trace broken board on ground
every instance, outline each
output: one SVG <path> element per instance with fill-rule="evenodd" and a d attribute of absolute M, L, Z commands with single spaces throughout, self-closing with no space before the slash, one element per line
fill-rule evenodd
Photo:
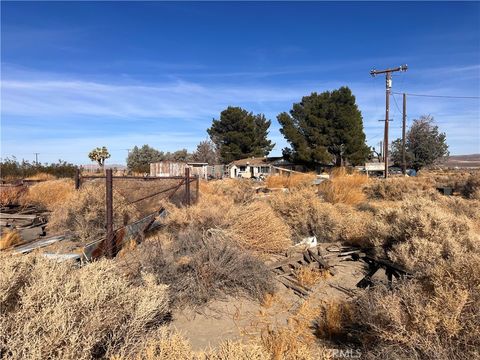
<path fill-rule="evenodd" d="M 304 286 L 296 279 L 295 274 L 296 271 L 303 267 L 307 267 L 319 269 L 331 269 L 331 267 L 327 261 L 322 256 L 320 248 L 318 247 L 308 248 L 300 252 L 294 252 L 284 258 L 269 264 L 267 264 L 268 268 L 273 271 L 276 275 L 277 280 L 300 296 L 304 297 L 308 296 L 310 289 Z"/>

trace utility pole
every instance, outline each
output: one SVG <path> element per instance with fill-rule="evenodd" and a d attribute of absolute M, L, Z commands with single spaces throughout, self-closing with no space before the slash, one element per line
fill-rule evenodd
<path fill-rule="evenodd" d="M 41 153 L 36 153 L 38 152 L 34 153 L 35 155 L 35 162 L 37 166 L 38 164 L 38 155 Z"/>
<path fill-rule="evenodd" d="M 405 177 L 406 173 L 406 93 L 403 93 L 403 107 L 402 136 L 402 172 Z"/>
<path fill-rule="evenodd" d="M 389 125 L 389 104 L 392 82 L 391 76 L 392 72 L 402 71 L 403 72 L 408 69 L 407 65 L 403 65 L 397 68 L 393 68 L 382 70 L 378 70 L 374 69 L 369 73 L 374 77 L 380 74 L 386 74 L 386 105 L 384 137 L 384 151 L 385 173 L 385 178 L 389 177 L 388 176 L 388 149 L 389 141 L 388 137 Z"/>

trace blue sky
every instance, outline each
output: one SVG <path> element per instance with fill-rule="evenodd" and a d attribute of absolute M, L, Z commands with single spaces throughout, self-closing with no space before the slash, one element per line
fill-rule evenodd
<path fill-rule="evenodd" d="M 346 86 L 352 89 L 362 112 L 369 145 L 376 145 L 382 138 L 385 98 L 384 77 L 370 78 L 369 70 L 408 64 L 410 69 L 405 73 L 396 73 L 393 79 L 393 91 L 437 95 L 480 96 L 480 4 L 476 2 L 377 2 L 371 3 L 329 2 L 227 2 L 177 2 L 1 2 L 1 156 L 32 160 L 37 151 L 41 162 L 62 159 L 76 163 L 88 163 L 87 153 L 94 147 L 106 145 L 112 153 L 111 163 L 124 163 L 128 148 L 146 143 L 162 150 L 195 149 L 197 143 L 207 137 L 206 130 L 223 109 L 230 105 L 241 106 L 251 111 L 264 113 L 272 122 L 270 137 L 277 145 L 271 155 L 278 155 L 287 144 L 279 132 L 276 114 L 288 110 L 305 95 Z M 433 115 L 441 129 L 446 132 L 451 154 L 480 153 L 480 100 L 409 97 L 408 102 L 408 122 L 424 113 Z M 401 135 L 401 94 L 391 99 L 391 139 Z"/>

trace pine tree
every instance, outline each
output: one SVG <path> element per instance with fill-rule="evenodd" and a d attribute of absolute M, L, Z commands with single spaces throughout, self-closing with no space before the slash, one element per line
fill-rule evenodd
<path fill-rule="evenodd" d="M 354 95 L 348 87 L 342 87 L 331 92 L 327 91 L 320 94 L 314 93 L 308 96 L 303 97 L 301 103 L 294 103 L 290 113 L 280 113 L 277 118 L 281 126 L 281 132 L 290 144 L 292 148 L 285 148 L 283 152 L 284 156 L 292 161 L 303 163 L 312 167 L 316 164 L 335 162 L 336 165 L 341 165 L 346 161 L 353 165 L 362 164 L 369 156 L 369 149 L 365 142 L 366 138 L 363 128 L 362 116 L 356 104 Z"/>
<path fill-rule="evenodd" d="M 228 163 L 232 161 L 248 157 L 259 157 L 266 156 L 273 149 L 274 145 L 271 141 L 267 139 L 269 129 L 271 122 L 262 114 L 255 115 L 239 107 L 229 107 L 221 112 L 220 119 L 213 119 L 212 125 L 207 131 L 212 141 L 219 150 L 222 163 Z"/>

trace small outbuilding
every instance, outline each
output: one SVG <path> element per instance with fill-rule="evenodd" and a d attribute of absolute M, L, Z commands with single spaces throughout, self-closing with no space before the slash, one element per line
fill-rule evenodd
<path fill-rule="evenodd" d="M 271 171 L 271 165 L 266 157 L 257 158 L 253 157 L 254 158 L 247 158 L 234 161 L 230 163 L 228 169 L 229 177 L 234 178 L 240 177 L 245 178 L 255 178 L 261 176 L 265 176 L 270 175 Z"/>
<path fill-rule="evenodd" d="M 150 176 L 155 177 L 160 177 L 185 176 L 185 170 L 187 167 L 190 168 L 190 176 L 198 176 L 201 178 L 207 179 L 208 175 L 208 163 L 196 162 L 188 162 L 164 161 L 159 162 L 150 164 Z"/>

